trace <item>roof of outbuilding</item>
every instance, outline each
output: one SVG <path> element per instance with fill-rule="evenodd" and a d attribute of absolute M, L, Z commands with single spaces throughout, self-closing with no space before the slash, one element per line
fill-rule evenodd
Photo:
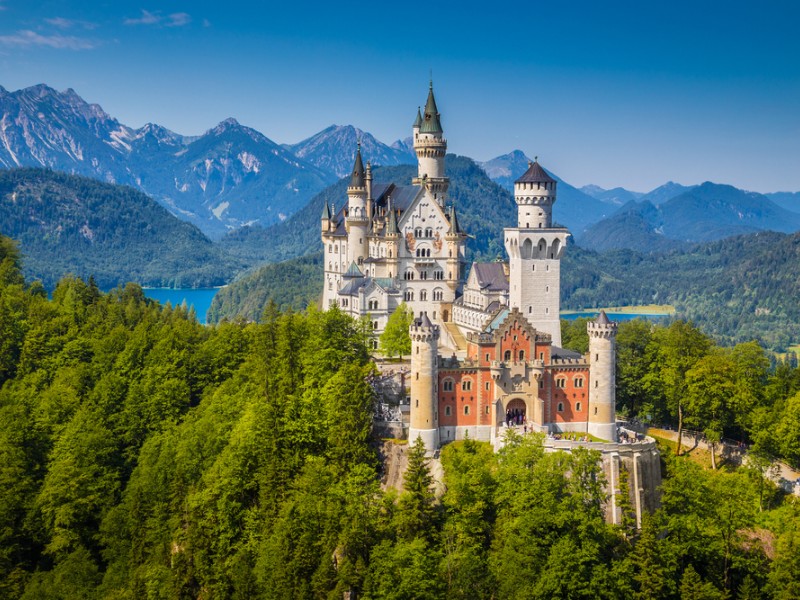
<path fill-rule="evenodd" d="M 475 273 L 480 287 L 489 291 L 506 291 L 509 289 L 508 280 L 505 270 L 504 264 L 500 262 L 484 263 L 477 262 L 473 264 L 473 269 Z"/>

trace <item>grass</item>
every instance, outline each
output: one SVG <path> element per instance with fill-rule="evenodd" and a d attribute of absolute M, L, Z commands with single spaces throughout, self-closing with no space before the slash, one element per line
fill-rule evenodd
<path fill-rule="evenodd" d="M 694 447 L 684 438 L 681 449 L 683 457 L 696 463 L 705 469 L 712 469 L 711 455 L 710 451 L 698 447 Z M 657 429 L 649 428 L 647 435 L 654 438 L 662 452 L 668 451 L 675 455 L 677 448 L 677 442 L 664 437 L 667 432 Z M 717 464 L 718 468 L 723 466 L 723 460 L 718 451 L 717 458 Z"/>

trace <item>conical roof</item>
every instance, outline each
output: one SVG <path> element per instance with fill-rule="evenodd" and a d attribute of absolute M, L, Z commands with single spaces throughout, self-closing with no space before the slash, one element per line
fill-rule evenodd
<path fill-rule="evenodd" d="M 515 183 L 548 183 L 556 181 L 539 165 L 538 161 L 531 162 L 528 169 L 520 178 L 515 181 Z"/>
<path fill-rule="evenodd" d="M 421 110 L 418 106 L 418 110 L 415 121 L 414 120 L 413 128 L 417 128 L 421 127 L 422 123 L 422 119 Z"/>
<path fill-rule="evenodd" d="M 399 230 L 394 209 L 392 207 L 391 202 L 389 202 L 387 207 L 388 217 L 386 231 L 386 235 L 393 234 L 399 234 Z"/>
<path fill-rule="evenodd" d="M 611 322 L 604 310 L 601 310 L 594 322 L 597 324 L 602 325 L 607 325 L 611 324 Z"/>
<path fill-rule="evenodd" d="M 349 187 L 354 188 L 361 188 L 365 187 L 365 171 L 360 149 L 360 143 L 359 143 L 355 159 L 355 163 L 353 169 L 350 182 Z"/>
<path fill-rule="evenodd" d="M 330 220 L 332 215 L 331 214 L 331 210 L 330 206 L 326 200 L 323 204 L 322 213 L 321 218 L 324 219 Z"/>
<path fill-rule="evenodd" d="M 432 82 L 431 83 L 423 117 L 423 121 L 420 128 L 420 133 L 443 133 L 443 131 L 440 120 L 440 116 L 436 104 L 433 91 Z"/>
<path fill-rule="evenodd" d="M 426 312 L 423 312 L 423 313 L 419 320 L 419 324 L 421 327 L 425 327 L 429 328 L 433 326 L 433 325 L 429 318 L 428 317 Z"/>

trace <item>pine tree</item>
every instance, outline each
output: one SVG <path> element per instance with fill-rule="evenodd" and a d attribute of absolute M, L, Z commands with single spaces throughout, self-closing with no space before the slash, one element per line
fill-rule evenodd
<path fill-rule="evenodd" d="M 408 540 L 419 538 L 431 539 L 435 536 L 436 524 L 436 515 L 435 498 L 432 486 L 433 480 L 428 467 L 425 446 L 419 436 L 409 450 L 408 465 L 404 478 L 403 488 L 404 492 L 400 497 L 397 516 L 398 531 L 401 538 Z"/>

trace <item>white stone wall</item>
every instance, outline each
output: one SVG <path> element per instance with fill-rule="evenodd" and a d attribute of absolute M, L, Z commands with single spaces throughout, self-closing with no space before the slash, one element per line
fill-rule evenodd
<path fill-rule="evenodd" d="M 439 446 L 438 406 L 437 355 L 439 329 L 436 325 L 431 328 L 419 327 L 412 325 L 411 330 L 412 349 L 410 381 L 411 399 L 410 416 L 409 443 L 414 443 L 417 437 L 421 437 L 429 453 L 433 453 Z"/>
<path fill-rule="evenodd" d="M 615 338 L 616 328 L 615 324 L 605 325 L 598 325 L 591 322 L 588 325 L 589 333 L 590 382 L 589 387 L 589 433 L 605 440 L 617 441 L 616 427 L 615 400 Z"/>

